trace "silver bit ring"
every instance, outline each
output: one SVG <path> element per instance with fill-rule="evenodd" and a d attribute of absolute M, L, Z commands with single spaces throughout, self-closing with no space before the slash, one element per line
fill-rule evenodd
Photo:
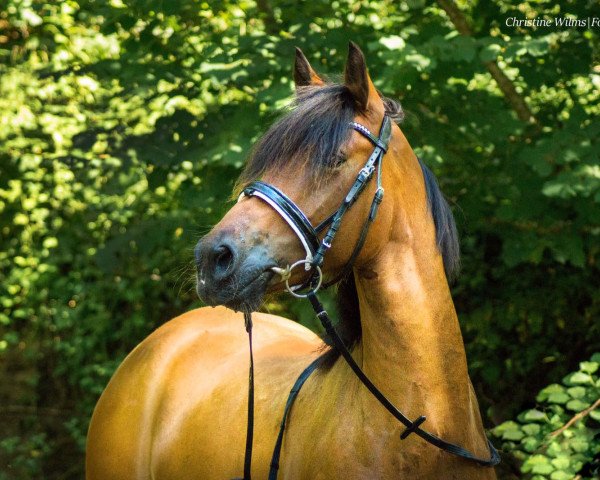
<path fill-rule="evenodd" d="M 309 293 L 316 293 L 320 288 L 322 284 L 323 278 L 322 272 L 320 266 L 315 266 L 308 260 L 304 259 L 296 262 L 289 266 L 287 270 L 289 273 L 289 277 L 285 279 L 285 284 L 286 288 L 290 294 L 297 298 L 304 298 L 308 297 Z M 294 292 L 293 288 L 289 284 L 289 278 L 290 280 L 292 270 L 299 265 L 308 265 L 312 268 L 316 268 L 319 277 L 317 285 L 309 292 L 305 294 L 298 293 Z"/>

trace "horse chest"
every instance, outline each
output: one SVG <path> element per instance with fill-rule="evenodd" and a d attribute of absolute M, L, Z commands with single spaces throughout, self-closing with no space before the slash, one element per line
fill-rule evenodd
<path fill-rule="evenodd" d="M 439 470 L 431 471 L 431 463 L 439 463 L 439 452 L 424 445 L 417 439 L 400 440 L 401 429 L 383 413 L 371 408 L 371 402 L 365 402 L 361 395 L 345 395 L 342 399 L 321 393 L 321 397 L 311 402 L 307 395 L 300 400 L 286 432 L 279 479 L 340 479 L 439 478 Z"/>
<path fill-rule="evenodd" d="M 414 434 L 401 441 L 400 436 L 404 429 L 359 385 L 353 385 L 353 381 L 332 384 L 314 382 L 298 400 L 286 432 L 279 479 L 321 479 L 325 480 L 378 479 L 399 479 L 450 480 L 491 479 L 496 478 L 493 469 L 483 468 L 450 455 L 430 445 Z"/>

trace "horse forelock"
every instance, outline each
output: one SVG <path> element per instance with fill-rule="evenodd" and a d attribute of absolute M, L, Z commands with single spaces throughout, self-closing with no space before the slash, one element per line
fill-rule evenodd
<path fill-rule="evenodd" d="M 356 115 L 355 102 L 348 88 L 342 84 L 327 84 L 323 86 L 308 86 L 298 88 L 294 101 L 286 108 L 282 117 L 274 123 L 256 144 L 249 157 L 246 166 L 237 182 L 236 193 L 246 184 L 261 177 L 266 171 L 279 169 L 291 164 L 308 166 L 316 179 L 327 173 L 339 161 L 340 149 L 348 139 L 352 130 L 350 124 Z M 400 121 L 405 117 L 399 102 L 383 97 L 386 114 L 396 121 Z"/>
<path fill-rule="evenodd" d="M 349 124 L 355 116 L 353 102 L 350 94 L 344 86 L 334 84 L 321 87 L 303 87 L 298 90 L 295 100 L 286 108 L 286 114 L 274 123 L 257 143 L 249 156 L 246 166 L 237 184 L 241 186 L 262 176 L 266 171 L 275 170 L 292 165 L 306 165 L 316 176 L 334 165 L 341 147 L 347 140 L 351 130 Z"/>

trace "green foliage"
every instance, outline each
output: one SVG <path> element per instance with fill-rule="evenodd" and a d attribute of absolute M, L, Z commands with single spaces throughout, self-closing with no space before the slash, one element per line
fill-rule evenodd
<path fill-rule="evenodd" d="M 579 370 L 566 376 L 561 384 L 551 384 L 540 391 L 536 398 L 537 403 L 536 408 L 525 411 L 518 416 L 518 421 L 506 421 L 491 431 L 502 443 L 504 449 L 513 453 L 521 462 L 520 470 L 524 477 L 539 480 L 569 480 L 575 478 L 596 478 L 600 471 L 600 378 L 597 373 L 600 366 L 600 353 L 595 353 L 589 361 L 580 363 Z"/>
<path fill-rule="evenodd" d="M 460 36 L 444 11 L 434 2 L 349 1 L 293 3 L 281 0 L 240 2 L 80 0 L 3 0 L 0 4 L 0 415 L 7 426 L 0 444 L 0 464 L 9 465 L 0 478 L 80 478 L 87 421 L 100 392 L 126 353 L 159 324 L 196 305 L 191 261 L 193 244 L 227 210 L 229 193 L 251 145 L 292 97 L 291 72 L 294 45 L 301 46 L 317 70 L 327 73 L 341 72 L 348 39 L 362 46 L 378 89 L 402 101 L 407 117 L 402 127 L 418 154 L 434 169 L 456 213 L 462 235 L 463 273 L 453 291 L 465 337 L 472 376 L 490 424 L 512 417 L 545 385 L 555 382 L 600 347 L 598 277 L 600 179 L 598 29 L 511 29 L 504 24 L 507 16 L 552 18 L 568 14 L 588 18 L 587 2 L 460 2 L 462 12 L 473 29 L 473 36 Z M 538 120 L 536 126 L 521 122 L 483 62 L 497 62 Z M 274 303 L 270 308 L 310 323 L 312 317 L 293 305 Z M 564 390 L 564 409 L 585 402 Z"/>

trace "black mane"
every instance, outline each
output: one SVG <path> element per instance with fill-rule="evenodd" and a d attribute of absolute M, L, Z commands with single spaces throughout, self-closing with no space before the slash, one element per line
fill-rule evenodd
<path fill-rule="evenodd" d="M 423 172 L 426 190 L 428 207 L 434 221 L 436 232 L 436 240 L 438 248 L 442 255 L 446 277 L 450 281 L 454 280 L 457 276 L 460 268 L 460 251 L 458 235 L 455 221 L 451 210 L 439 187 L 438 183 L 435 176 L 431 170 L 419 159 L 419 163 Z"/>
<path fill-rule="evenodd" d="M 278 168 L 293 162 L 308 166 L 316 176 L 324 174 L 339 160 L 340 149 L 349 137 L 351 130 L 350 123 L 356 115 L 354 100 L 346 87 L 337 83 L 319 87 L 301 87 L 289 112 L 277 121 L 257 143 L 238 182 L 238 189 L 261 176 L 268 170 Z M 446 275 L 449 280 L 455 278 L 459 264 L 459 249 L 457 232 L 453 216 L 432 172 L 419 160 L 423 172 L 426 189 L 428 208 L 435 222 L 437 244 L 443 258 Z M 338 331 L 349 349 L 361 339 L 361 328 L 357 294 L 353 274 L 351 273 L 339 282 L 336 293 L 339 316 Z M 391 118 L 399 122 L 404 116 L 400 103 L 382 96 L 386 112 Z M 330 365 L 340 355 L 332 349 L 323 365 Z"/>
<path fill-rule="evenodd" d="M 336 162 L 340 148 L 347 140 L 351 130 L 349 124 L 355 116 L 354 103 L 351 94 L 345 86 L 334 84 L 323 87 L 307 87 L 301 88 L 288 114 L 279 119 L 256 144 L 238 183 L 242 185 L 259 177 L 268 169 L 276 169 L 291 162 L 306 164 L 316 174 L 324 172 Z"/>

